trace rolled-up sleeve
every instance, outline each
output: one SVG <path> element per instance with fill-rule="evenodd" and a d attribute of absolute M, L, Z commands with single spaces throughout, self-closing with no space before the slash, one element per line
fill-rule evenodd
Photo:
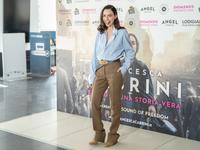
<path fill-rule="evenodd" d="M 123 45 L 125 53 L 125 62 L 124 62 L 122 67 L 118 68 L 121 70 L 122 74 L 122 76 L 124 76 L 130 66 L 133 62 L 135 57 L 135 52 L 132 47 L 131 41 L 128 34 L 126 30 L 124 30 L 123 39 Z"/>
<path fill-rule="evenodd" d="M 90 79 L 89 83 L 92 84 L 93 84 L 95 79 L 96 74 L 95 71 L 96 73 L 96 69 L 97 67 L 99 62 L 96 55 L 96 50 L 97 46 L 98 42 L 97 44 L 99 37 L 99 33 L 100 35 L 99 31 L 96 36 L 95 44 L 93 53 L 91 61 L 90 70 Z"/>

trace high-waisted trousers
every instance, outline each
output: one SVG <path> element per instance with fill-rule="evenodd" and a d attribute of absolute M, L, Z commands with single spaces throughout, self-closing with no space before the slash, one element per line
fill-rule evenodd
<path fill-rule="evenodd" d="M 92 101 L 91 105 L 92 109 L 92 114 L 93 128 L 95 132 L 94 141 L 104 142 L 105 136 L 105 130 L 103 126 L 103 124 L 101 120 L 101 109 L 100 105 L 101 105 L 104 93 L 109 86 L 110 105 L 111 109 L 111 122 L 110 131 L 108 134 L 108 140 L 106 141 L 113 143 L 117 143 L 118 137 L 119 139 L 119 134 L 117 133 L 118 127 L 119 129 L 121 110 L 121 89 L 123 84 L 123 80 L 122 73 L 117 71 L 121 66 L 121 62 L 113 62 L 113 63 L 106 65 L 102 67 L 96 71 L 96 75 L 93 87 L 92 97 Z"/>

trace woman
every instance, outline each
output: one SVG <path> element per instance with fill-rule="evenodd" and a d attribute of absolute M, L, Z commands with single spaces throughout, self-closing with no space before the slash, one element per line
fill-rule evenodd
<path fill-rule="evenodd" d="M 93 88 L 92 97 L 92 112 L 93 128 L 95 132 L 94 140 L 89 143 L 91 145 L 95 145 L 99 142 L 104 142 L 105 136 L 105 129 L 103 128 L 103 124 L 101 120 L 101 107 L 100 107 L 104 93 L 109 86 L 110 97 L 111 107 L 111 118 L 112 122 L 111 124 L 110 131 L 108 134 L 108 140 L 104 146 L 109 147 L 117 143 L 119 136 L 117 132 L 120 123 L 121 105 L 121 88 L 123 84 L 123 77 L 130 65 L 134 61 L 135 52 L 132 48 L 131 42 L 129 38 L 128 34 L 124 27 L 121 27 L 119 21 L 116 8 L 111 5 L 106 5 L 102 10 L 100 16 L 100 24 L 98 28 L 98 32 L 96 37 L 95 46 L 91 62 L 90 71 L 90 87 Z M 121 66 L 120 60 L 124 55 L 124 51 L 126 56 L 123 66 Z"/>

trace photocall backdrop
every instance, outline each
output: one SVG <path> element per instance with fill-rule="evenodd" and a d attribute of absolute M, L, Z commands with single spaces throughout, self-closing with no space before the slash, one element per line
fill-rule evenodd
<path fill-rule="evenodd" d="M 131 65 L 124 77 L 124 84 L 122 88 L 121 103 L 122 103 L 121 112 L 121 124 L 188 138 L 200 141 L 200 97 L 200 63 L 200 4 L 195 0 L 171 0 L 166 2 L 158 0 L 61 0 L 57 0 L 57 31 L 56 35 L 57 45 L 57 91 L 58 111 L 66 112 L 84 116 L 91 117 L 91 98 L 92 90 L 89 86 L 89 70 L 97 32 L 101 10 L 105 5 L 112 4 L 117 8 L 120 24 L 125 27 L 137 52 L 135 61 Z M 102 105 L 102 119 L 110 122 L 109 87 L 104 94 Z M 121 63 L 125 62 L 122 57 Z"/>

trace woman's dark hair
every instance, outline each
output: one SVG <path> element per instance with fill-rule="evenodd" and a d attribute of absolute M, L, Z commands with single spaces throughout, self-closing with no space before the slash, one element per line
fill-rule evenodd
<path fill-rule="evenodd" d="M 97 29 L 101 34 L 106 30 L 107 30 L 107 26 L 105 24 L 103 20 L 103 13 L 105 9 L 109 9 L 112 10 L 113 14 L 116 15 L 117 15 L 117 11 L 116 8 L 112 5 L 106 5 L 102 10 L 100 16 L 100 24 Z M 121 29 L 125 29 L 125 28 L 120 26 L 120 21 L 119 23 L 118 15 L 117 17 L 114 21 L 114 26 L 117 30 Z"/>
<path fill-rule="evenodd" d="M 136 41 L 136 54 L 139 50 L 139 42 L 137 38 L 134 34 L 130 33 L 129 34 L 129 39 L 132 35 L 135 39 Z"/>

